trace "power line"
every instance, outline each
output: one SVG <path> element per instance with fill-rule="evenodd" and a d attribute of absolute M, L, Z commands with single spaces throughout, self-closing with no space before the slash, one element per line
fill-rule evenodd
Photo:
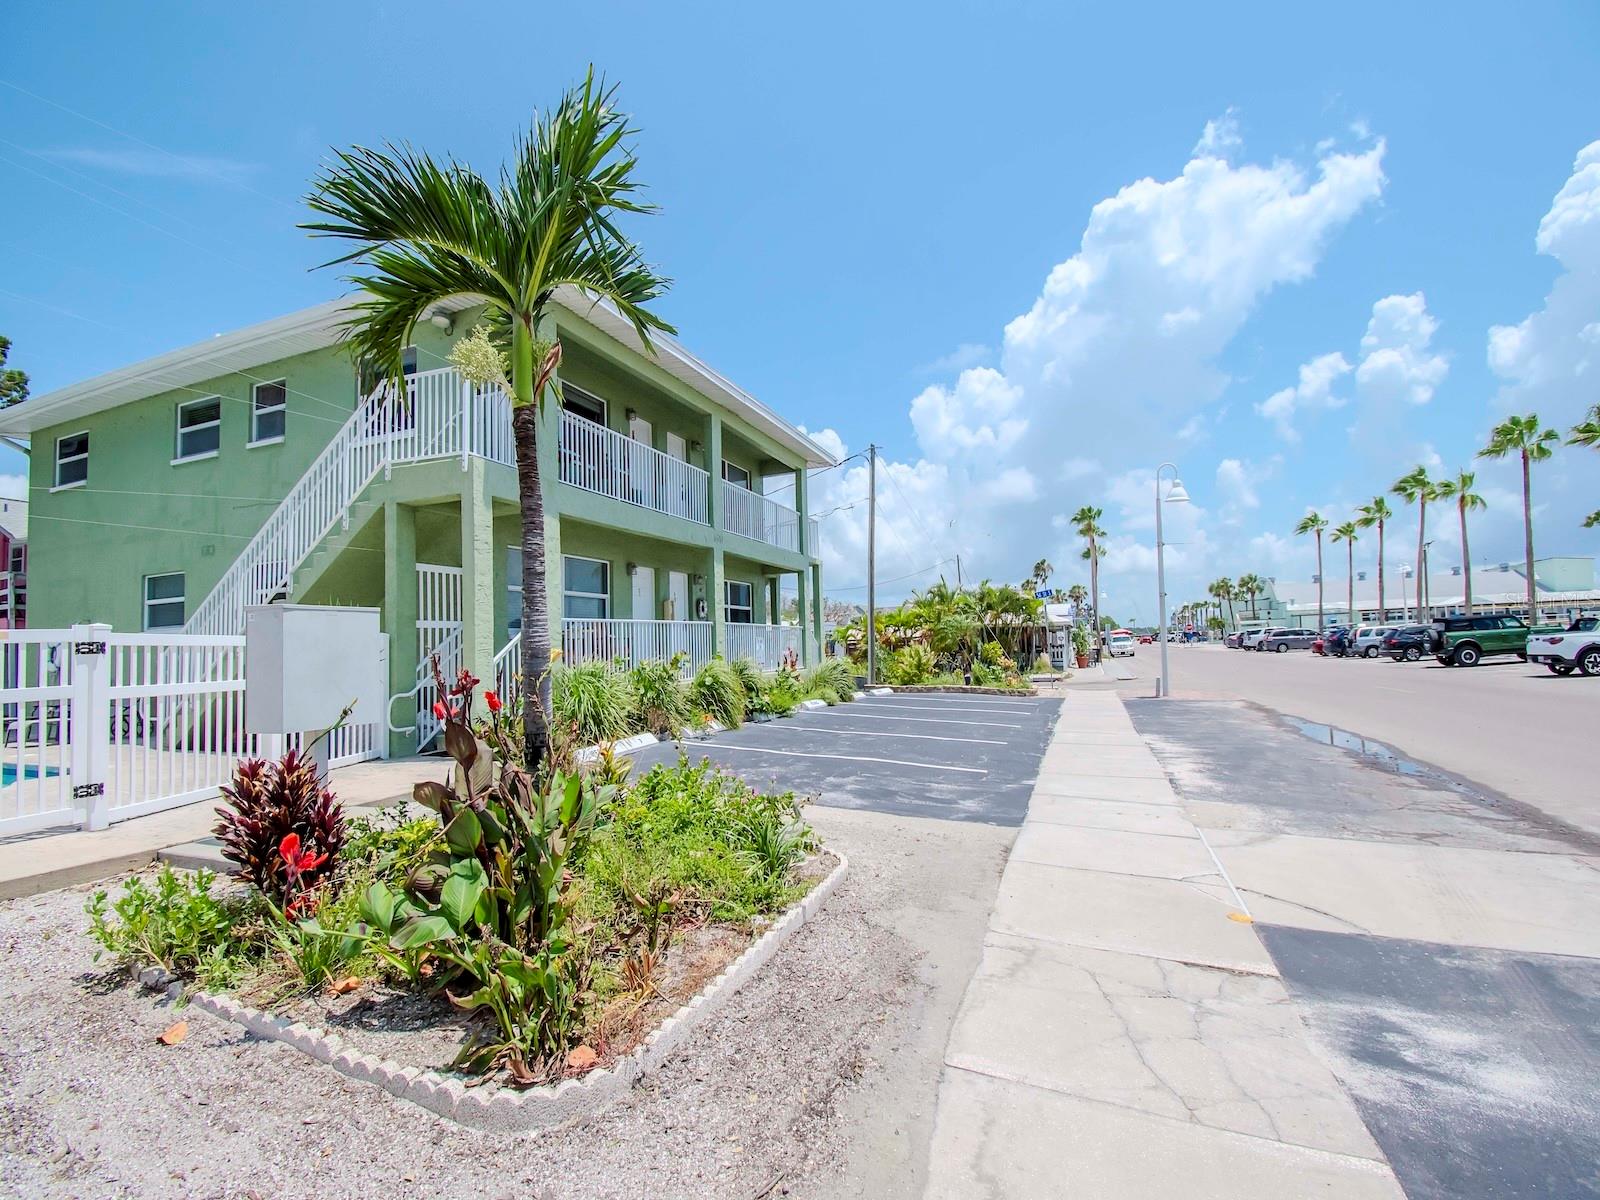
<path fill-rule="evenodd" d="M 878 580 L 878 584 L 894 583 L 917 577 L 937 568 L 955 562 L 954 557 L 950 557 L 905 575 L 885 580 Z M 826 590 L 833 592 L 851 590 L 860 590 L 866 588 L 868 584 L 861 584 L 837 586 L 829 585 Z"/>

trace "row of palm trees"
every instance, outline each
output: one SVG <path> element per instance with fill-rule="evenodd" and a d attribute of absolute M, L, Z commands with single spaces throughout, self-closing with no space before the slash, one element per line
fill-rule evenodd
<path fill-rule="evenodd" d="M 1435 501 L 1454 502 L 1459 520 L 1465 613 L 1473 612 L 1468 513 L 1487 507 L 1483 497 L 1475 492 L 1475 473 L 1462 468 L 1453 478 L 1432 479 L 1420 464 L 1394 482 L 1389 493 L 1418 506 L 1417 555 L 1417 608 L 1420 613 L 1427 605 L 1426 536 L 1428 503 Z M 1549 459 L 1562 436 L 1552 427 L 1542 427 L 1536 413 L 1509 417 L 1494 428 L 1477 458 L 1520 459 L 1523 487 L 1525 575 L 1529 621 L 1534 620 L 1536 598 L 1531 489 L 1531 464 Z M 1330 540 L 1347 545 L 1347 611 L 1353 615 L 1354 547 L 1361 530 L 1377 529 L 1377 570 L 1378 612 L 1385 612 L 1385 534 L 1387 523 L 1396 516 L 1382 493 L 1356 509 L 1353 518 L 1331 529 Z M 1323 537 L 1331 522 L 1316 511 L 1310 511 L 1295 525 L 1295 535 L 1316 537 L 1318 593 L 1318 629 L 1324 628 Z M 1569 429 L 1566 443 L 1600 449 L 1600 406 L 1590 407 L 1585 419 Z M 1586 517 L 1584 527 L 1600 526 L 1600 510 Z"/>

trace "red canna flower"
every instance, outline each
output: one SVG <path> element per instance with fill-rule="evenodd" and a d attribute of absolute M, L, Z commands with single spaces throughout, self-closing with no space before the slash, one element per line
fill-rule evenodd
<path fill-rule="evenodd" d="M 484 700 L 490 712 L 495 713 L 499 712 L 503 706 L 502 702 L 497 693 L 491 690 L 484 691 Z"/>
<path fill-rule="evenodd" d="M 325 862 L 329 856 L 325 853 L 317 853 L 309 849 L 301 850 L 301 840 L 298 834 L 291 832 L 282 839 L 278 849 L 292 877 L 314 870 Z"/>
<path fill-rule="evenodd" d="M 448 718 L 450 711 L 442 701 L 434 703 L 432 710 L 435 717 L 442 721 Z"/>

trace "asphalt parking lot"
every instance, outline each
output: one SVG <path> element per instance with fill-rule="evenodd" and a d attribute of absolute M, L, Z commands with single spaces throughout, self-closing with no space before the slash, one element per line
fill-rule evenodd
<path fill-rule="evenodd" d="M 757 787 L 793 790 L 825 806 L 1020 827 L 1060 705 L 1059 698 L 917 693 L 868 697 L 830 708 L 799 710 L 791 717 L 679 743 L 664 742 L 633 754 L 636 775 L 656 764 L 675 761 L 680 749 L 694 760 L 706 756 Z"/>
<path fill-rule="evenodd" d="M 1239 700 L 1129 700 L 1128 712 L 1182 798 L 1184 812 L 1206 839 L 1244 905 L 1323 1057 L 1346 1088 L 1411 1200 L 1497 1200 L 1600 1196 L 1600 999 L 1600 939 L 1592 916 L 1600 907 L 1600 837 L 1557 818 L 1358 738 L 1322 738 L 1298 723 Z"/>

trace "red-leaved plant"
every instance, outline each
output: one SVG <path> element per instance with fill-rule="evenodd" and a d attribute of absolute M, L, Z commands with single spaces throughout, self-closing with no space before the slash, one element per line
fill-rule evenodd
<path fill-rule="evenodd" d="M 307 916 L 314 910 L 319 887 L 332 873 L 345 840 L 345 821 L 340 804 L 320 776 L 315 761 L 292 749 L 278 763 L 255 759 L 242 760 L 236 768 L 232 784 L 221 789 L 228 806 L 217 808 L 219 820 L 213 831 L 221 843 L 223 857 L 235 865 L 234 876 L 253 885 L 289 916 Z"/>

